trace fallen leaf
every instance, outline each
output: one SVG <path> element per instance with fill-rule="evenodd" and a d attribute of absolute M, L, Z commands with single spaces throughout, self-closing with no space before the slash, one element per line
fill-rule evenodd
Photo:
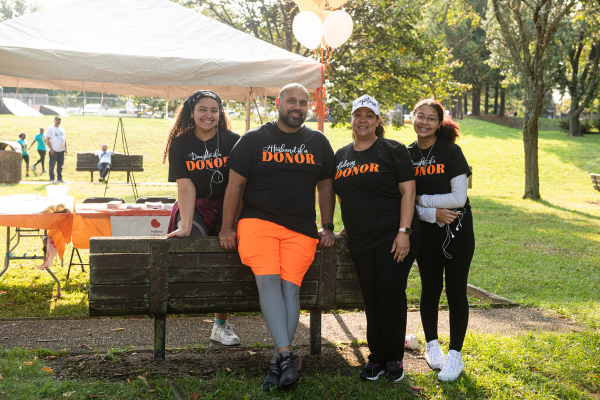
<path fill-rule="evenodd" d="M 127 382 L 130 383 L 132 383 L 132 379 L 131 378 L 127 378 Z"/>
<path fill-rule="evenodd" d="M 257 353 L 252 351 L 248 351 L 249 354 L 252 355 L 256 355 Z"/>
<path fill-rule="evenodd" d="M 192 370 L 190 370 L 189 373 L 194 373 L 194 371 Z"/>
<path fill-rule="evenodd" d="M 53 373 L 53 369 L 49 367 L 45 367 L 40 370 L 42 371 L 52 373 Z"/>
<path fill-rule="evenodd" d="M 138 379 L 141 379 L 147 387 L 148 385 L 149 387 L 149 384 L 146 379 L 142 376 L 138 376 Z"/>
<path fill-rule="evenodd" d="M 226 369 L 228 372 L 232 372 L 232 370 L 230 368 L 226 367 Z"/>
<path fill-rule="evenodd" d="M 14 303 L 5 303 L 5 306 L 14 306 Z"/>
<path fill-rule="evenodd" d="M 213 323 L 214 321 L 215 320 L 211 320 L 205 319 L 207 320 L 203 320 L 203 322 L 209 323 Z"/>
<path fill-rule="evenodd" d="M 27 361 L 22 364 L 24 365 L 34 365 L 34 362 L 27 362 Z"/>
<path fill-rule="evenodd" d="M 156 391 L 157 390 L 151 389 L 147 391 L 151 393 L 152 393 Z"/>
<path fill-rule="evenodd" d="M 199 394 L 198 392 L 194 392 L 192 395 L 192 398 L 190 399 L 194 400 L 198 400 L 199 398 Z"/>
<path fill-rule="evenodd" d="M 118 328 L 114 329 L 110 329 L 113 331 L 123 331 L 126 329 L 124 328 Z"/>
<path fill-rule="evenodd" d="M 114 376 L 123 376 L 123 374 L 117 373 L 115 373 Z"/>
<path fill-rule="evenodd" d="M 74 395 L 75 391 L 73 391 L 69 392 L 63 393 L 63 397 L 70 397 L 73 393 Z"/>
<path fill-rule="evenodd" d="M 52 360 L 57 358 L 57 356 L 48 356 L 44 359 L 47 360 Z"/>

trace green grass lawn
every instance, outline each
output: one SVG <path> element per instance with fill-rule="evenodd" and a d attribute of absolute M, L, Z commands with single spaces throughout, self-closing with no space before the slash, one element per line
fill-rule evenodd
<path fill-rule="evenodd" d="M 571 138 L 558 131 L 541 131 L 539 145 L 540 187 L 542 201 L 521 200 L 524 183 L 522 131 L 472 119 L 466 119 L 461 122 L 462 137 L 458 141 L 473 169 L 473 188 L 469 193 L 473 208 L 477 244 L 470 277 L 471 283 L 524 304 L 541 307 L 573 318 L 593 328 L 600 328 L 600 205 L 600 193 L 593 190 L 589 176 L 589 172 L 599 172 L 600 135 L 589 135 L 582 138 Z M 53 283 L 48 275 L 35 269 L 33 261 L 16 262 L 0 280 L 0 290 L 8 292 L 0 296 L 0 316 L 82 315 L 86 313 L 88 273 L 72 272 L 70 281 L 65 284 L 63 299 L 52 298 Z M 102 142 L 113 143 L 118 119 L 95 117 L 71 117 L 63 119 L 70 151 L 67 157 L 64 175 L 68 181 L 72 181 L 70 193 L 80 201 L 85 197 L 103 195 L 103 185 L 89 183 L 89 173 L 75 172 L 75 152 L 96 150 Z M 162 164 L 162 153 L 170 122 L 158 119 L 124 119 L 130 152 L 144 155 L 145 172 L 136 174 L 137 182 L 166 182 L 168 166 Z M 35 118 L 0 115 L 0 140 L 14 140 L 21 131 L 32 133 L 41 126 L 48 126 L 53 121 L 51 117 Z M 40 185 L 0 185 L 1 195 L 44 192 L 46 175 L 35 174 Z M 325 128 L 334 150 L 352 141 L 349 128 Z M 176 195 L 176 187 L 142 186 L 138 188 L 140 195 Z M 397 130 L 389 129 L 387 136 L 408 144 L 415 139 L 412 127 Z M 134 200 L 129 186 L 111 185 L 107 194 L 121 196 L 130 201 Z M 407 296 L 416 304 L 420 291 L 417 274 L 413 270 Z M 19 251 L 34 253 L 38 247 L 36 241 L 30 239 Z M 112 182 L 125 181 L 125 173 L 113 173 Z M 234 120 L 234 130 L 242 133 L 244 121 Z M 54 266 L 63 283 L 67 271 Z M 336 228 L 342 226 L 338 207 L 335 219 Z M 0 251 L 4 253 L 4 240 L 0 240 Z M 37 160 L 37 155 L 32 155 L 32 161 Z"/>
<path fill-rule="evenodd" d="M 410 373 L 397 385 L 381 379 L 374 382 L 364 382 L 358 378 L 356 367 L 340 366 L 340 373 L 324 373 L 308 368 L 301 380 L 290 391 L 269 393 L 260 391 L 263 376 L 246 375 L 243 366 L 227 372 L 219 370 L 215 377 L 191 376 L 187 372 L 168 377 L 156 376 L 138 377 L 144 372 L 132 371 L 130 384 L 125 376 L 107 382 L 93 379 L 67 380 L 54 380 L 54 373 L 41 370 L 53 364 L 43 359 L 51 353 L 46 350 L 0 349 L 0 394 L 0 398 L 21 399 L 57 399 L 68 396 L 72 399 L 106 398 L 115 399 L 176 399 L 171 388 L 175 384 L 187 400 L 196 392 L 204 399 L 224 398 L 253 399 L 309 399 L 313 398 L 336 399 L 410 399 L 420 398 L 441 399 L 597 399 L 600 388 L 600 334 L 588 332 L 563 334 L 527 334 L 504 337 L 472 333 L 467 335 L 462 353 L 467 369 L 460 379 L 453 383 L 438 382 L 433 372 Z M 117 353 L 105 359 L 105 363 L 118 362 L 123 355 Z"/>

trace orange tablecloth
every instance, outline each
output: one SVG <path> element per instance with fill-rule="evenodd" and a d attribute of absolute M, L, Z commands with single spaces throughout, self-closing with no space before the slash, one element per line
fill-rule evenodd
<path fill-rule="evenodd" d="M 146 208 L 138 209 L 127 209 L 125 203 L 119 209 L 109 209 L 106 204 L 99 204 L 87 203 L 85 204 L 79 204 L 75 206 L 75 213 L 73 217 L 72 238 L 74 248 L 81 249 L 89 249 L 89 241 L 92 236 L 112 236 L 110 216 L 170 216 L 171 210 Z"/>
<path fill-rule="evenodd" d="M 0 226 L 17 227 L 22 228 L 41 229 L 48 230 L 48 234 L 54 241 L 60 258 L 62 258 L 67 244 L 71 242 L 73 218 L 73 214 L 69 212 L 67 213 L 55 213 L 33 214 L 20 214 L 12 215 L 0 214 Z"/>

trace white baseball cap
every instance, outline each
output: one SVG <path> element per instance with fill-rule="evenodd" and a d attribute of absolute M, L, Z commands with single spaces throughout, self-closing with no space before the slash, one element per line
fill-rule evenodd
<path fill-rule="evenodd" d="M 351 115 L 359 108 L 364 107 L 366 107 L 370 109 L 378 116 L 380 115 L 379 106 L 378 102 L 374 99 L 368 95 L 363 95 L 363 96 L 355 100 L 352 104 L 352 108 Z"/>

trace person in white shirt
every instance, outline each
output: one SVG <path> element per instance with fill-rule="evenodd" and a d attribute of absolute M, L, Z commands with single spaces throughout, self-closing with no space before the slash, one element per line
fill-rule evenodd
<path fill-rule="evenodd" d="M 60 116 L 56 116 L 54 120 L 54 125 L 47 128 L 45 136 L 48 149 L 50 154 L 49 176 L 51 183 L 56 183 L 54 171 L 55 164 L 56 166 L 56 172 L 59 183 L 64 183 L 62 176 L 62 170 L 64 162 L 64 158 L 67 153 L 67 146 L 64 129 L 60 127 L 61 120 Z"/>
<path fill-rule="evenodd" d="M 111 166 L 111 160 L 114 153 L 112 150 L 108 150 L 107 144 L 103 144 L 100 150 L 95 151 L 93 154 L 99 157 L 98 169 L 100 174 L 99 183 L 103 183 L 105 178 L 109 171 Z"/>

